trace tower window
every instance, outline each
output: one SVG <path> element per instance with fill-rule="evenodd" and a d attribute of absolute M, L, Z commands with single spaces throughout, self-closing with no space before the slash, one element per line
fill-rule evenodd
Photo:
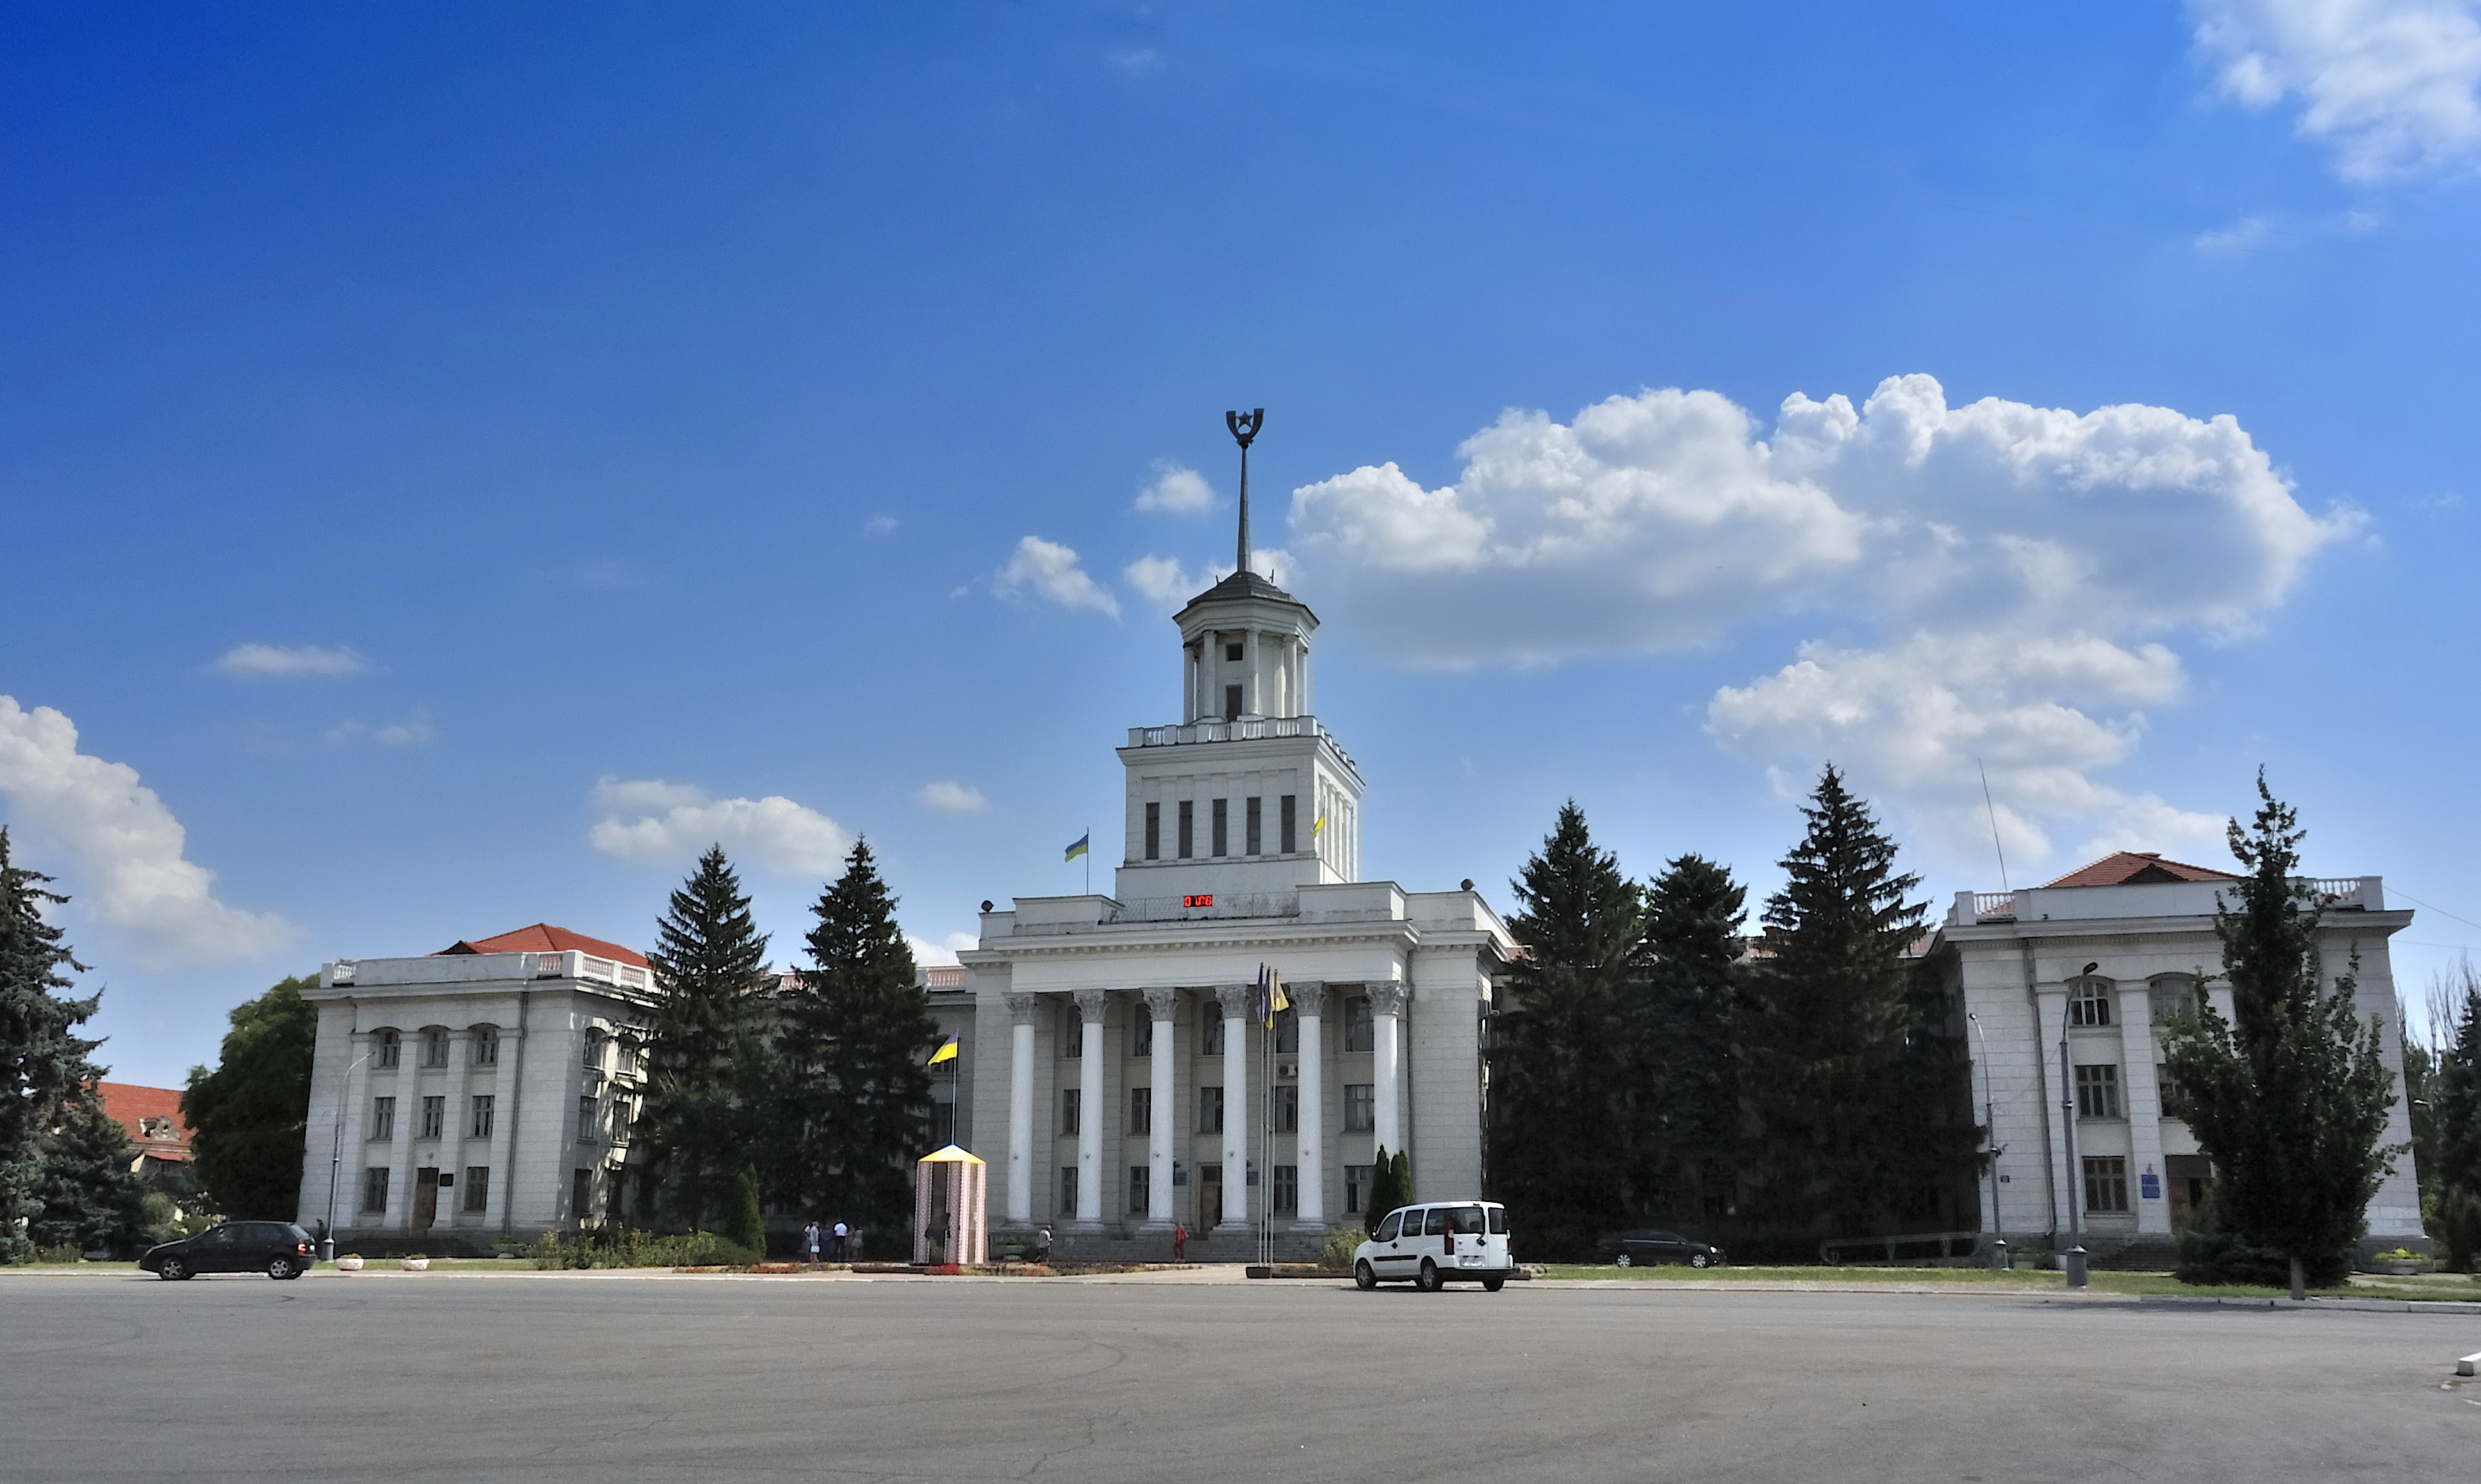
<path fill-rule="evenodd" d="M 1225 644 L 1224 649 L 1224 659 L 1230 663 L 1237 663 L 1241 661 L 1243 657 L 1243 645 L 1236 640 Z"/>
<path fill-rule="evenodd" d="M 1212 854 L 1217 858 L 1229 854 L 1228 799 L 1218 798 L 1212 801 Z"/>
<path fill-rule="evenodd" d="M 1224 708 L 1226 720 L 1238 720 L 1242 711 L 1242 687 L 1238 684 L 1227 684 L 1224 689 Z"/>
<path fill-rule="evenodd" d="M 1161 849 L 1161 803 L 1149 802 L 1145 805 L 1144 858 L 1150 861 L 1160 859 Z"/>
<path fill-rule="evenodd" d="M 1292 794 L 1280 795 L 1279 808 L 1279 852 L 1288 855 L 1296 851 L 1296 796 Z"/>
<path fill-rule="evenodd" d="M 1262 797 L 1250 796 L 1245 799 L 1244 821 L 1244 853 L 1253 857 L 1262 853 Z"/>
<path fill-rule="evenodd" d="M 1177 852 L 1180 859 L 1190 859 L 1194 852 L 1194 804 L 1192 800 L 1180 800 L 1177 809 Z"/>

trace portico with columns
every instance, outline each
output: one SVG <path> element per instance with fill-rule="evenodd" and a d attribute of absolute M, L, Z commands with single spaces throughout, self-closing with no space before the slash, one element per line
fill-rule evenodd
<path fill-rule="evenodd" d="M 1253 1252 L 1262 1221 L 1286 1252 L 1315 1251 L 1334 1225 L 1363 1223 L 1376 1150 L 1409 1153 L 1416 1199 L 1482 1195 L 1483 1038 L 1494 984 L 1514 950 L 1506 927 L 1469 881 L 1446 891 L 1409 892 L 1394 882 L 1357 880 L 1363 775 L 1310 707 L 1314 613 L 1247 565 L 1179 612 L 1181 720 L 1131 730 L 1122 747 L 1126 814 L 1112 893 L 984 902 L 978 947 L 960 954 L 978 1015 L 973 1080 L 1006 1096 L 977 1096 L 974 1149 L 1005 1151 L 999 1231 L 1049 1228 L 1066 1255 L 1162 1255 L 1177 1223 L 1191 1233 L 1190 1256 L 1240 1258 Z M 1292 1004 L 1269 1025 L 1252 1008 L 1262 969 L 1283 979 Z"/>

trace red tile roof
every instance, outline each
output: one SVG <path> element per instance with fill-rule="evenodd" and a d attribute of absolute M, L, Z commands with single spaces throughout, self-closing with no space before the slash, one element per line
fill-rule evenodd
<path fill-rule="evenodd" d="M 130 1139 L 148 1157 L 170 1161 L 187 1160 L 192 1133 L 180 1115 L 180 1090 L 105 1081 L 96 1084 L 104 1111 L 121 1124 Z M 163 1120 L 157 1128 L 170 1130 L 169 1135 L 148 1134 L 142 1121 Z"/>
<path fill-rule="evenodd" d="M 2156 852 L 2121 852 L 2110 855 L 2048 883 L 2046 888 L 2058 888 L 2182 882 L 2227 881 L 2239 879 L 2232 873 L 2164 859 Z"/>
<path fill-rule="evenodd" d="M 634 950 L 545 924 L 536 924 L 488 938 L 461 941 L 439 952 L 443 954 L 506 952 L 516 951 L 547 952 L 576 950 L 643 968 L 648 961 Z"/>

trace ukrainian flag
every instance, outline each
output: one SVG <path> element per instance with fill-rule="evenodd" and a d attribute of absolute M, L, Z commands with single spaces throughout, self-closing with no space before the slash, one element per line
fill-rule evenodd
<path fill-rule="evenodd" d="M 945 1041 L 931 1055 L 926 1065 L 932 1066 L 956 1059 L 959 1054 L 959 1035 L 952 1032 Z"/>
<path fill-rule="evenodd" d="M 1063 862 L 1073 860 L 1089 853 L 1090 830 L 1066 847 Z"/>
<path fill-rule="evenodd" d="M 1255 997 L 1262 1024 L 1271 1028 L 1279 1012 L 1292 1008 L 1285 984 L 1280 976 L 1262 962 Z"/>

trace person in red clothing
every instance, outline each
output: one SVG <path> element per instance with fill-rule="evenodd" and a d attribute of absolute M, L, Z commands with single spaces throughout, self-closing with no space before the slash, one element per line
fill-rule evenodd
<path fill-rule="evenodd" d="M 1173 1254 L 1175 1261 L 1186 1260 L 1186 1244 L 1189 1235 L 1185 1226 L 1176 1221 L 1173 1231 Z"/>

